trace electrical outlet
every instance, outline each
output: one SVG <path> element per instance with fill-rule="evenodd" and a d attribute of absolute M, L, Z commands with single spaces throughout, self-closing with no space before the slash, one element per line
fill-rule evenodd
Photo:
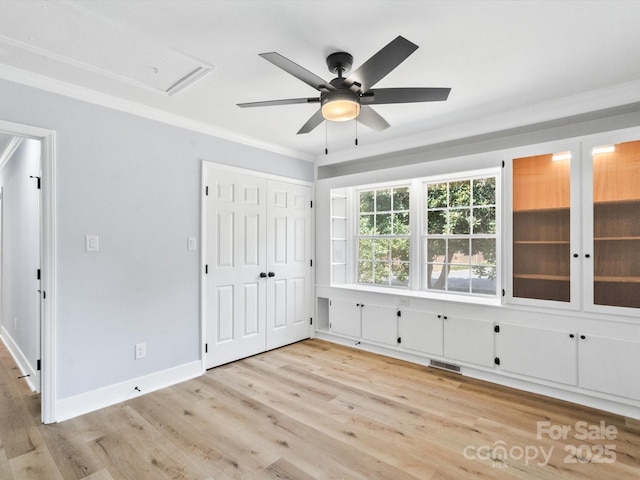
<path fill-rule="evenodd" d="M 135 345 L 135 358 L 136 360 L 141 359 L 146 357 L 146 343 L 140 343 Z"/>
<path fill-rule="evenodd" d="M 188 237 L 188 250 L 193 251 L 197 250 L 197 241 L 195 237 Z"/>
<path fill-rule="evenodd" d="M 398 304 L 404 306 L 408 306 L 410 305 L 410 301 L 409 297 L 404 296 L 399 298 Z"/>

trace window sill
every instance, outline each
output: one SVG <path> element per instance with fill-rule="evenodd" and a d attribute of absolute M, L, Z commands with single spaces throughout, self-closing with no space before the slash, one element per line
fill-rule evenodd
<path fill-rule="evenodd" d="M 332 284 L 329 288 L 334 288 L 359 292 L 378 293 L 388 295 L 393 295 L 401 297 L 405 297 L 446 301 L 469 304 L 500 306 L 502 303 L 501 298 L 497 296 L 479 296 L 449 293 L 445 293 L 421 291 L 411 290 L 400 287 L 383 287 L 353 284 Z"/>

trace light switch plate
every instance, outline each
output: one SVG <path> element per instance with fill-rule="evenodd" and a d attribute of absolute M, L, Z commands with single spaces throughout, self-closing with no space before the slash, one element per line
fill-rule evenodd
<path fill-rule="evenodd" d="M 98 235 L 86 235 L 86 251 L 89 252 L 98 252 L 99 250 L 99 240 Z"/>

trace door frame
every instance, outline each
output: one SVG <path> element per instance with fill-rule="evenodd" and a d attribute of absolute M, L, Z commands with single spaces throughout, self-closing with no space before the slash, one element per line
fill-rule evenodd
<path fill-rule="evenodd" d="M 41 362 L 41 423 L 54 423 L 56 419 L 56 347 L 55 343 L 56 333 L 56 243 L 55 174 L 55 157 L 56 135 L 55 131 L 43 128 L 0 120 L 0 131 L 13 135 L 41 141 L 41 202 L 40 225 L 41 271 L 41 288 L 45 293 L 41 301 L 41 350 L 40 354 Z"/>
<path fill-rule="evenodd" d="M 314 182 L 297 179 L 245 168 L 233 166 L 203 159 L 201 162 L 201 176 L 200 209 L 201 216 L 200 225 L 200 331 L 201 339 L 200 356 L 202 367 L 202 373 L 206 372 L 206 354 L 205 350 L 206 338 L 206 278 L 205 267 L 207 255 L 206 246 L 206 206 L 205 193 L 207 186 L 206 165 L 213 166 L 218 169 L 245 175 L 255 176 L 268 180 L 272 180 L 310 187 L 311 202 L 315 202 L 315 187 Z M 315 215 L 312 208 L 311 215 L 310 249 L 311 255 L 315 260 Z M 315 266 L 311 265 L 311 280 L 309 298 L 313 304 L 315 285 Z M 310 311 L 314 311 L 313 305 L 310 305 Z"/>

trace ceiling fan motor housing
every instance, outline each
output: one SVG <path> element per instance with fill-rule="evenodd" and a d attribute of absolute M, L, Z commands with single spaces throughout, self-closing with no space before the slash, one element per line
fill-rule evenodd
<path fill-rule="evenodd" d="M 329 71 L 333 73 L 337 73 L 341 76 L 350 70 L 353 64 L 353 56 L 346 52 L 336 52 L 329 55 L 326 60 Z"/>

